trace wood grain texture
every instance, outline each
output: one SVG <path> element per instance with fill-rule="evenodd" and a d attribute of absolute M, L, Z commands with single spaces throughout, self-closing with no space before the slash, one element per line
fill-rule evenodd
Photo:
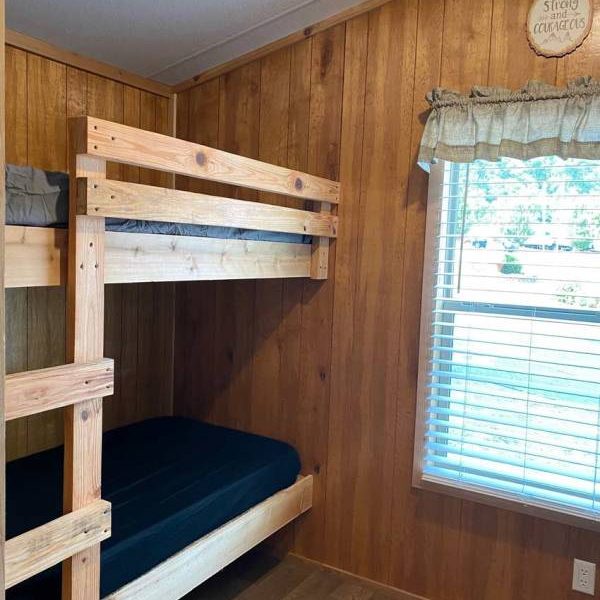
<path fill-rule="evenodd" d="M 106 162 L 101 159 L 77 155 L 78 142 L 85 134 L 77 120 L 69 120 L 69 142 L 70 152 L 69 185 L 68 270 L 66 290 L 66 357 L 68 362 L 92 362 L 104 357 L 104 300 L 105 222 L 103 218 L 77 215 L 77 177 L 106 178 Z M 103 414 L 103 397 L 95 397 L 77 404 L 66 406 L 64 412 L 64 451 L 63 512 L 67 514 L 84 508 L 101 498 L 101 481 Z M 86 547 L 65 560 L 62 566 L 62 600 L 80 600 L 100 598 L 100 544 Z"/>
<path fill-rule="evenodd" d="M 196 238 L 155 234 L 140 234 L 112 232 L 107 236 L 106 273 L 106 283 L 125 283 L 250 279 L 281 277 L 307 277 L 310 270 L 310 246 L 304 244 L 215 238 Z"/>
<path fill-rule="evenodd" d="M 3 467 L 0 476 L 0 600 L 4 600 L 5 596 L 6 567 L 5 562 L 5 512 L 6 508 L 5 497 L 5 475 L 6 449 L 5 394 L 4 385 L 6 369 L 5 348 L 5 293 L 0 299 L 0 420 L 0 463 Z M 0 58 L 0 171 L 0 215 L 4 215 L 6 211 L 5 176 L 4 172 L 6 161 L 6 61 L 4 54 Z M 5 223 L 0 221 L 0 283 L 3 287 L 5 274 L 4 257 Z M 5 37 L 5 0 L 0 0 L 0 47 L 4 47 Z"/>
<path fill-rule="evenodd" d="M 329 237 L 335 237 L 337 233 L 337 218 L 324 214 L 267 204 L 246 202 L 241 200 L 131 183 L 113 181 L 79 180 L 79 214 L 174 223 L 206 225 Z"/>
<path fill-rule="evenodd" d="M 44 369 L 15 373 L 5 377 L 5 417 L 7 421 L 85 401 L 98 397 L 112 395 L 114 391 L 114 362 L 111 358 L 88 363 L 75 363 Z"/>
<path fill-rule="evenodd" d="M 6 226 L 5 253 L 6 268 L 5 287 L 9 288 L 64 285 L 66 278 L 67 234 L 66 230 L 15 226 Z"/>
<path fill-rule="evenodd" d="M 79 147 L 77 152 L 121 163 L 219 182 L 264 191 L 278 193 L 306 199 L 320 200 L 335 203 L 339 203 L 339 184 L 328 179 L 299 172 L 263 162 L 233 153 L 147 131 L 136 129 L 116 123 L 88 117 L 82 117 L 88 129 L 88 135 Z"/>
<path fill-rule="evenodd" d="M 185 128 L 200 139 L 202 131 L 226 126 L 228 147 L 234 148 L 257 122 L 247 115 L 233 126 L 229 118 L 236 103 L 259 95 L 259 131 L 260 155 L 292 168 L 325 176 L 336 163 L 334 126 L 341 112 L 339 236 L 335 242 L 335 261 L 325 289 L 315 282 L 285 281 L 281 289 L 273 282 L 257 285 L 253 297 L 226 284 L 218 294 L 204 284 L 191 284 L 178 298 L 178 333 L 193 321 L 193 332 L 185 332 L 175 376 L 191 394 L 184 407 L 176 401 L 176 410 L 225 425 L 241 426 L 290 441 L 298 447 L 306 469 L 316 470 L 314 510 L 299 522 L 295 536 L 295 551 L 433 600 L 522 600 L 527 599 L 576 600 L 568 582 L 574 556 L 600 562 L 600 534 L 411 488 L 427 177 L 414 163 L 427 109 L 425 93 L 438 85 L 466 90 L 477 84 L 517 88 L 533 77 L 561 85 L 570 79 L 589 74 L 597 77 L 600 63 L 600 0 L 595 0 L 596 22 L 587 41 L 568 58 L 540 59 L 527 45 L 523 20 L 530 0 L 394 0 L 343 25 L 345 36 L 328 46 L 323 40 L 336 38 L 332 30 L 264 56 L 240 69 L 182 93 L 190 101 Z M 343 99 L 324 90 L 322 53 L 336 61 L 338 43 L 342 46 Z M 231 357 L 242 348 L 251 364 L 250 371 L 231 367 Z M 224 346 L 216 353 L 205 352 L 213 340 Z M 242 318 L 251 322 L 233 327 L 230 321 Z M 222 91 L 235 80 L 235 94 Z M 260 68 L 261 78 L 248 75 Z M 253 344 L 247 350 L 249 330 Z"/>
<path fill-rule="evenodd" d="M 82 71 L 100 75 L 106 78 L 133 86 L 167 98 L 171 96 L 171 90 L 169 86 L 157 82 L 126 71 L 117 67 L 113 66 L 53 45 L 47 42 L 13 30 L 6 30 L 6 43 L 13 48 L 23 50 L 27 52 L 49 58 L 57 62 L 74 67 Z"/>
<path fill-rule="evenodd" d="M 233 280 L 254 278 L 261 279 L 309 276 L 311 265 L 311 248 L 308 244 L 213 238 L 202 238 L 154 234 L 138 234 L 119 232 L 107 232 L 105 238 L 106 260 L 104 270 L 104 282 L 110 284 L 153 282 Z M 7 226 L 6 254 L 7 288 L 40 287 L 40 302 L 54 298 L 59 306 L 64 300 L 64 290 L 48 290 L 42 286 L 64 286 L 66 281 L 66 231 L 15 226 Z M 107 300 L 113 299 L 114 311 L 122 311 L 122 289 L 107 292 Z M 116 325 L 122 320 L 110 314 L 113 338 L 121 334 Z M 165 314 L 172 327 L 172 315 Z M 119 348 L 110 339 L 111 344 L 116 352 Z"/>
<path fill-rule="evenodd" d="M 109 502 L 98 500 L 89 505 L 11 539 L 6 542 L 6 587 L 9 588 L 19 583 L 77 553 L 110 537 L 111 527 L 111 506 Z"/>
<path fill-rule="evenodd" d="M 304 29 L 245 54 L 226 63 L 212 68 L 174 86 L 173 89 L 177 92 L 182 92 L 250 63 L 257 61 L 263 58 L 268 58 L 280 50 L 310 38 L 325 30 L 329 29 L 354 17 L 372 10 L 384 4 L 390 0 L 363 0 L 362 2 L 350 7 Z"/>
<path fill-rule="evenodd" d="M 66 143 L 68 117 L 89 114 L 139 127 L 142 112 L 145 128 L 163 127 L 163 98 L 142 107 L 139 89 L 15 47 L 6 46 L 7 79 L 6 98 L 7 158 L 10 163 L 66 171 L 68 158 Z M 139 296 L 137 286 L 108 286 L 106 293 L 106 318 L 105 347 L 115 361 L 115 396 L 105 400 L 106 426 L 113 427 L 137 420 L 148 414 L 169 414 L 172 401 L 172 386 L 168 384 L 172 376 L 173 290 L 166 294 L 161 285 L 149 284 L 152 289 L 150 296 Z M 35 289 L 9 289 L 6 294 L 8 305 L 7 334 L 7 371 L 16 372 L 59 365 L 65 363 L 65 288 L 41 288 Z M 19 229 L 8 227 L 7 232 L 7 254 L 16 260 L 8 260 L 7 284 L 12 286 L 22 274 L 28 285 L 49 276 L 51 285 L 58 285 L 60 268 L 66 269 L 65 254 L 59 252 L 66 240 L 65 230 Z M 62 410 L 12 421 L 7 424 L 7 455 L 10 459 L 57 445 L 62 441 Z M 161 352 L 154 352 L 137 336 L 137 313 L 156 314 L 148 327 Z M 111 176 L 130 181 L 139 181 L 139 168 L 108 164 L 108 171 Z M 150 377 L 159 392 L 143 398 L 137 396 L 138 383 Z M 22 251 L 35 253 L 35 260 L 26 259 L 18 266 Z M 26 266 L 41 268 L 27 272 Z M 128 376 L 122 380 L 122 371 Z"/>

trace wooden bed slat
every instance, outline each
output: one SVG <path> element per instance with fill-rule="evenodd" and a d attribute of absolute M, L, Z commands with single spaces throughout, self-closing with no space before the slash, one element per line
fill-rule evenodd
<path fill-rule="evenodd" d="M 140 234 L 113 232 L 106 235 L 106 283 L 213 280 L 236 279 L 253 279 L 287 277 L 308 277 L 310 270 L 310 245 L 272 242 L 208 238 L 193 238 L 181 236 L 169 236 L 158 234 Z"/>
<path fill-rule="evenodd" d="M 111 536 L 111 504 L 103 500 L 98 500 L 83 508 L 63 516 L 14 538 L 7 540 L 5 550 L 6 585 L 7 589 L 91 546 L 97 544 Z"/>
<path fill-rule="evenodd" d="M 78 199 L 79 203 L 78 210 L 80 214 L 128 219 L 218 226 L 327 237 L 337 237 L 337 218 L 328 214 L 228 198 L 139 184 L 108 180 L 82 179 L 78 181 L 79 188 Z"/>
<path fill-rule="evenodd" d="M 36 227 L 6 226 L 5 231 L 5 287 L 31 287 L 64 285 L 66 281 L 67 255 L 67 230 Z"/>
<path fill-rule="evenodd" d="M 127 283 L 161 281 L 188 281 L 257 278 L 308 277 L 310 273 L 311 245 L 305 244 L 252 241 L 212 238 L 201 238 L 152 234 L 136 234 L 116 232 L 105 232 L 105 283 Z M 6 226 L 6 235 L 8 242 L 6 246 L 6 288 L 66 285 L 67 232 L 62 230 L 15 226 Z"/>
<path fill-rule="evenodd" d="M 338 204 L 340 183 L 315 176 L 179 139 L 91 117 L 80 117 L 76 125 L 79 129 L 77 153 L 98 157 L 111 161 L 170 172 L 177 174 L 306 199 L 323 201 Z"/>
<path fill-rule="evenodd" d="M 312 507 L 313 478 L 309 475 L 301 478 L 293 485 L 269 498 L 221 527 L 201 538 L 139 578 L 108 596 L 103 600 L 177 600 L 218 572 L 281 528 Z"/>
<path fill-rule="evenodd" d="M 114 391 L 114 363 L 112 359 L 105 358 L 97 361 L 86 363 L 75 363 L 37 370 L 23 372 L 7 375 L 5 381 L 6 421 L 62 407 L 98 397 L 110 396 Z"/>

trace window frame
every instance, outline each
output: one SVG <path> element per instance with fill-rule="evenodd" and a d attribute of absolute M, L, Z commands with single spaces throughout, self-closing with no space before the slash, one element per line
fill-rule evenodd
<path fill-rule="evenodd" d="M 419 490 L 430 491 L 498 508 L 504 509 L 569 525 L 600 532 L 600 514 L 596 516 L 582 514 L 575 509 L 571 510 L 567 507 L 556 506 L 541 500 L 523 501 L 516 498 L 511 494 L 470 483 L 466 483 L 424 475 L 423 469 L 425 450 L 428 384 L 428 366 L 432 331 L 433 299 L 432 293 L 437 261 L 436 241 L 441 213 L 445 167 L 445 161 L 439 161 L 432 165 L 429 175 L 428 198 L 426 214 L 426 221 L 420 326 L 416 413 L 412 483 L 413 487 Z M 490 312 L 501 314 L 502 306 L 493 307 L 486 303 Z M 588 320 L 582 314 L 582 321 Z M 552 311 L 560 312 L 561 308 Z"/>

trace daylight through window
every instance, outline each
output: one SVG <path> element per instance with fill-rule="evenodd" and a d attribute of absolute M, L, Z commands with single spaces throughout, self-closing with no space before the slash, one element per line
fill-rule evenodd
<path fill-rule="evenodd" d="M 447 163 L 434 166 L 430 224 L 434 228 L 425 274 L 422 343 L 428 346 L 427 358 L 421 363 L 420 393 L 424 408 L 423 437 L 418 440 L 422 479 L 473 490 L 600 519 L 600 162 L 539 157 L 526 162 L 506 158 L 498 162 Z"/>

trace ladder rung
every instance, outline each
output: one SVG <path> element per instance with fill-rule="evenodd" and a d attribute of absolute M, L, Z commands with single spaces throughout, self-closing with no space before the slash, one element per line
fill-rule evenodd
<path fill-rule="evenodd" d="M 103 500 L 97 500 L 88 506 L 63 516 L 14 538 L 7 540 L 5 547 L 5 572 L 7 589 L 64 560 L 89 547 L 97 544 L 111 536 L 111 504 Z"/>
<path fill-rule="evenodd" d="M 114 390 L 114 363 L 112 359 L 104 358 L 94 362 L 68 364 L 50 368 L 17 373 L 6 376 L 5 385 L 6 421 L 74 404 L 80 402 L 113 394 Z"/>

